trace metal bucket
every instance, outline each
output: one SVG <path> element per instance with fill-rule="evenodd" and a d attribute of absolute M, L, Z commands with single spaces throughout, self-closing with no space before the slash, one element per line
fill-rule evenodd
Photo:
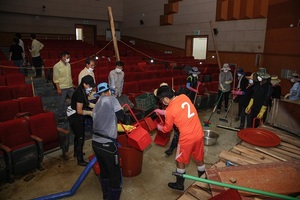
<path fill-rule="evenodd" d="M 210 130 L 204 130 L 204 145 L 206 146 L 210 146 L 215 145 L 219 136 L 218 134 Z"/>

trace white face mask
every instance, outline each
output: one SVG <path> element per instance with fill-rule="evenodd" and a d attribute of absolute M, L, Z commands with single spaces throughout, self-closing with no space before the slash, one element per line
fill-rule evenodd
<path fill-rule="evenodd" d="M 242 74 L 238 73 L 239 74 L 237 74 L 239 78 Z"/>
<path fill-rule="evenodd" d="M 92 73 L 94 69 L 92 68 L 88 68 L 88 70 L 91 74 Z"/>
<path fill-rule="evenodd" d="M 249 84 L 253 85 L 251 84 L 253 84 L 253 80 L 251 79 L 249 79 Z"/>
<path fill-rule="evenodd" d="M 119 73 L 123 70 L 121 69 L 117 68 L 115 69 L 117 73 Z"/>
<path fill-rule="evenodd" d="M 88 94 L 91 92 L 92 88 L 92 87 L 85 89 L 87 95 Z"/>
<path fill-rule="evenodd" d="M 225 73 L 229 72 L 227 71 L 229 70 L 224 70 Z"/>
<path fill-rule="evenodd" d="M 293 83 L 295 83 L 295 79 L 293 78 L 289 80 Z"/>
<path fill-rule="evenodd" d="M 257 78 L 260 83 L 262 80 L 262 79 L 259 75 Z"/>
<path fill-rule="evenodd" d="M 193 77 L 198 77 L 198 75 L 196 74 L 192 74 Z"/>
<path fill-rule="evenodd" d="M 64 61 L 67 63 L 71 62 L 70 61 L 70 58 L 68 58 Z"/>

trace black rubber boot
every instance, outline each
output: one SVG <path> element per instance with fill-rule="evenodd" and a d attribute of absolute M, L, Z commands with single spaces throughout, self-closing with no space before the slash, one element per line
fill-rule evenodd
<path fill-rule="evenodd" d="M 186 180 L 182 177 L 176 176 L 176 182 L 171 183 L 173 182 L 168 183 L 168 187 L 170 187 L 170 188 L 183 191 L 184 189 L 184 180 Z"/>
<path fill-rule="evenodd" d="M 177 146 L 178 142 L 178 140 L 174 137 L 172 140 L 171 144 L 168 150 L 165 151 L 165 154 L 169 155 L 168 156 L 172 155 L 173 151 Z"/>
<path fill-rule="evenodd" d="M 108 179 L 101 179 L 100 182 L 101 180 L 101 184 L 103 196 L 103 200 L 107 200 L 108 198 L 108 189 L 109 183 Z"/>
<path fill-rule="evenodd" d="M 87 166 L 88 162 L 84 161 L 83 156 L 83 151 L 84 139 L 82 138 L 81 137 L 78 141 L 77 148 L 77 152 L 76 150 L 77 156 L 77 164 L 81 166 Z"/>
<path fill-rule="evenodd" d="M 198 171 L 198 177 L 201 177 L 205 172 L 206 171 Z"/>
<path fill-rule="evenodd" d="M 120 199 L 121 191 L 122 191 L 120 187 L 120 189 L 116 189 L 108 188 L 108 200 L 118 200 Z"/>

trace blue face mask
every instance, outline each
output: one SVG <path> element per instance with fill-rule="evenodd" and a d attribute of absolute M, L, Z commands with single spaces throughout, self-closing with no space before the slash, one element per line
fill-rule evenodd
<path fill-rule="evenodd" d="M 253 84 L 253 80 L 251 79 L 249 79 L 249 84 Z"/>
<path fill-rule="evenodd" d="M 88 94 L 91 92 L 92 88 L 92 87 L 85 89 L 87 95 Z"/>

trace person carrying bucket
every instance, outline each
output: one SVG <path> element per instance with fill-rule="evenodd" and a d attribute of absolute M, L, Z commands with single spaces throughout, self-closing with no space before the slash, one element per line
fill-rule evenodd
<path fill-rule="evenodd" d="M 180 133 L 175 160 L 176 158 L 177 166 L 176 172 L 181 174 L 185 174 L 185 165 L 189 164 L 190 158 L 192 154 L 197 165 L 197 169 L 199 177 L 205 173 L 204 154 L 204 134 L 196 108 L 187 96 L 183 94 L 176 96 L 173 90 L 168 86 L 163 86 L 158 89 L 157 94 L 158 99 L 165 105 L 168 105 L 165 112 L 165 125 L 158 124 L 157 128 L 164 133 L 168 133 L 172 129 L 174 123 L 178 128 Z M 176 182 L 172 182 L 168 183 L 168 186 L 173 189 L 180 190 L 184 190 L 184 178 L 179 176 L 176 177 Z"/>

